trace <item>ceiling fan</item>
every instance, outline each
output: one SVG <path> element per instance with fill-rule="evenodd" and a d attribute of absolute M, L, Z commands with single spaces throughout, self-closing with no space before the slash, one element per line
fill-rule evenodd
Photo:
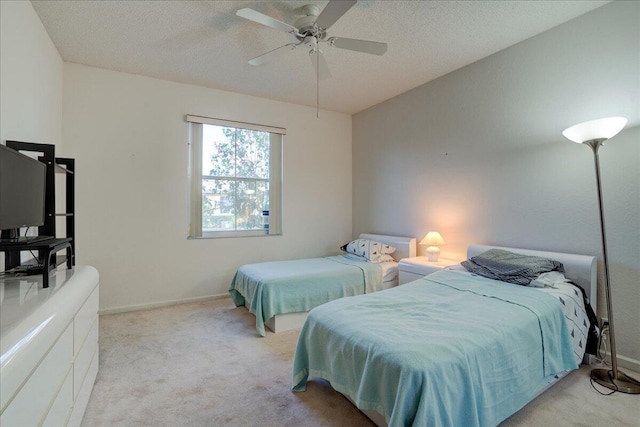
<path fill-rule="evenodd" d="M 293 50 L 301 46 L 309 47 L 309 55 L 319 80 L 330 77 L 329 68 L 320 48 L 321 43 L 332 47 L 371 54 L 382 55 L 387 51 L 387 44 L 378 42 L 339 37 L 328 37 L 327 30 L 336 22 L 351 8 L 356 4 L 358 0 L 330 0 L 321 13 L 316 5 L 306 5 L 301 9 L 306 16 L 300 17 L 293 26 L 249 8 L 244 8 L 237 11 L 235 15 L 275 29 L 289 33 L 294 37 L 294 41 L 249 60 L 249 64 L 257 66 L 265 63 L 284 51 Z"/>

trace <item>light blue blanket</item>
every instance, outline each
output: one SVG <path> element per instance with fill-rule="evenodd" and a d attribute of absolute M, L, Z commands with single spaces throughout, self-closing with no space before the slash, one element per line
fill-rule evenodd
<path fill-rule="evenodd" d="M 359 408 L 383 414 L 390 426 L 495 426 L 521 408 L 541 391 L 557 373 L 577 368 L 568 331 L 559 301 L 553 296 L 532 289 L 457 272 L 444 270 L 410 283 L 378 293 L 333 301 L 311 311 L 300 333 L 293 366 L 293 390 L 304 391 L 309 377 L 325 378 L 338 391 L 351 397 Z"/>
<path fill-rule="evenodd" d="M 346 256 L 332 256 L 330 257 L 247 264 L 240 267 L 232 280 L 229 291 L 236 306 L 247 305 L 256 318 L 256 329 L 261 336 L 265 336 L 264 322 L 275 315 L 307 311 L 323 303 L 347 296 L 359 295 L 380 290 L 382 282 L 382 269 L 380 265 L 353 259 Z"/>

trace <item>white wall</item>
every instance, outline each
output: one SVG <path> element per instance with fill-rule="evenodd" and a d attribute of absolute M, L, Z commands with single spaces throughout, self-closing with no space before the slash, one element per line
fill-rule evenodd
<path fill-rule="evenodd" d="M 63 61 L 29 1 L 0 1 L 0 139 L 3 143 L 7 140 L 15 140 L 53 144 L 60 146 L 62 133 L 62 85 Z"/>
<path fill-rule="evenodd" d="M 615 2 L 475 63 L 355 115 L 353 121 L 353 234 L 369 230 L 412 236 L 421 239 L 428 230 L 439 230 L 448 244 L 441 249 L 444 257 L 462 258 L 467 244 L 477 242 L 598 255 L 602 260 L 593 156 L 589 148 L 568 142 L 560 133 L 567 127 L 591 119 L 622 114 L 631 120 L 627 128 L 600 150 L 618 350 L 623 360 L 640 361 L 640 166 L 640 26 L 640 2 Z M 598 311 L 601 316 L 606 312 L 603 289 L 600 282 Z"/>
<path fill-rule="evenodd" d="M 63 132 L 64 144 L 76 159 L 76 210 L 77 262 L 96 266 L 101 276 L 101 307 L 103 311 L 225 294 L 234 273 L 240 265 L 268 260 L 302 258 L 338 253 L 338 247 L 351 238 L 351 119 L 349 115 L 321 111 L 319 120 L 314 109 L 237 94 L 115 72 L 65 62 Z M 288 129 L 284 141 L 283 236 L 187 240 L 188 215 L 187 192 L 188 127 L 184 119 L 185 113 L 283 127 Z"/>
<path fill-rule="evenodd" d="M 0 1 L 0 142 L 5 145 L 7 140 L 52 144 L 61 149 L 62 125 L 62 101 L 63 61 L 29 1 Z M 4 254 L 0 252 L 0 271 L 4 270 Z M 23 260 L 30 258 L 27 252 L 22 252 Z"/>

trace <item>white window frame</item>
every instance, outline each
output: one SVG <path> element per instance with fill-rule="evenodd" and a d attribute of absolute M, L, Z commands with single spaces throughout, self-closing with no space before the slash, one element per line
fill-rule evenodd
<path fill-rule="evenodd" d="M 189 125 L 189 167 L 188 171 L 189 183 L 189 200 L 190 222 L 188 232 L 188 239 L 239 237 L 250 237 L 272 235 L 282 235 L 282 197 L 283 141 L 286 129 L 277 127 L 191 115 L 186 115 L 185 119 Z M 202 231 L 202 139 L 203 128 L 205 124 L 258 131 L 269 132 L 270 136 L 269 181 L 269 225 L 268 230 L 240 230 L 218 231 Z"/>

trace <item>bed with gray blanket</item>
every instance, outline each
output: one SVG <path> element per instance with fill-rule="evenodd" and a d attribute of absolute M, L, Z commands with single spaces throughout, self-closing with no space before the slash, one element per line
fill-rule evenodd
<path fill-rule="evenodd" d="M 293 372 L 293 390 L 302 391 L 310 379 L 322 377 L 379 425 L 437 426 L 442 425 L 486 426 L 498 424 L 524 406 L 583 360 L 589 328 L 583 294 L 570 280 L 585 290 L 587 303 L 595 304 L 596 280 L 596 257 L 506 248 L 497 248 L 522 255 L 548 258 L 527 263 L 499 251 L 476 257 L 496 247 L 470 246 L 467 256 L 476 269 L 473 273 L 460 266 L 443 270 L 402 286 L 374 294 L 345 298 L 325 304 L 311 311 L 301 331 L 295 354 Z M 495 278 L 486 278 L 477 273 L 488 268 Z"/>

